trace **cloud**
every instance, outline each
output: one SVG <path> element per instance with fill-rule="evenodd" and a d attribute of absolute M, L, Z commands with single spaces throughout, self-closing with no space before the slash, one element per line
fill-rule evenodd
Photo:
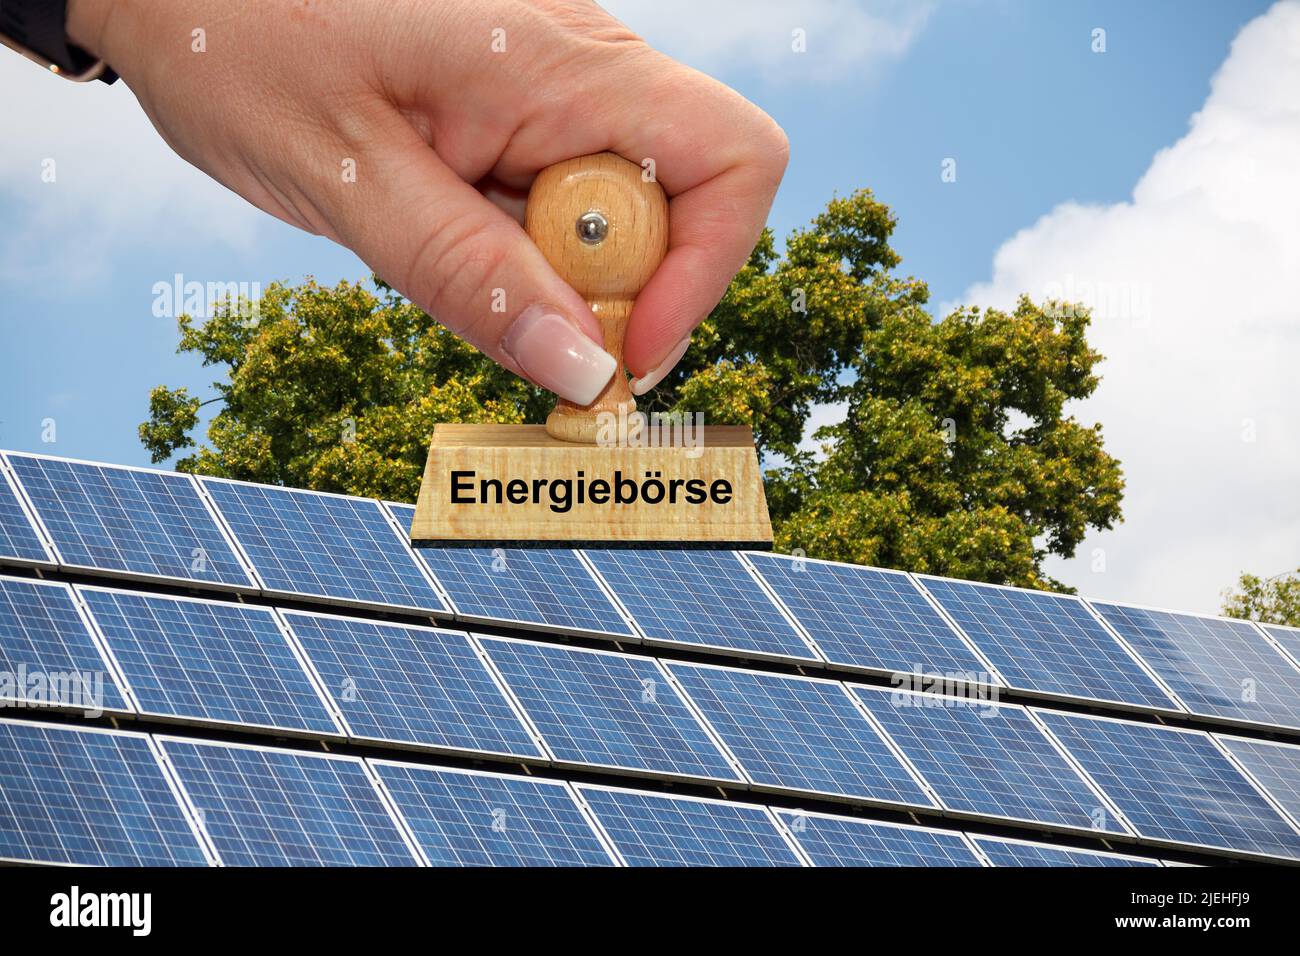
<path fill-rule="evenodd" d="M 1100 207 L 1066 202 L 1006 242 L 995 254 L 991 279 L 968 290 L 962 301 L 1007 308 L 1019 292 L 1078 299 L 1095 308 L 1091 341 L 1106 357 L 1098 393 L 1081 407 L 1080 418 L 1103 423 L 1108 448 L 1123 461 L 1128 482 L 1122 527 L 1091 538 L 1072 562 L 1054 562 L 1050 570 L 1088 595 L 1192 609 L 1217 609 L 1220 593 L 1245 568 L 1267 575 L 1300 566 L 1300 204 L 1300 3 L 1286 0 L 1242 28 L 1212 84 L 1210 94 L 1183 139 L 1158 153 L 1126 202 Z M 1094 548 L 1104 549 L 1105 573 L 1091 571 Z"/>
<path fill-rule="evenodd" d="M 800 77 L 823 81 L 843 77 L 843 73 L 868 74 L 880 64 L 903 56 L 926 25 L 935 4 L 926 0 L 714 0 L 601 0 L 601 5 L 660 50 L 700 70 L 719 75 L 734 69 L 756 69 L 772 82 L 789 82 Z M 804 31 L 807 52 L 796 54 L 792 48 L 795 29 Z"/>

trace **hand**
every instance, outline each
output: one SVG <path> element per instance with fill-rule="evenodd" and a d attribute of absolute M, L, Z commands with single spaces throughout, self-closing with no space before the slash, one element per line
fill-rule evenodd
<path fill-rule="evenodd" d="M 377 273 L 436 319 L 501 364 L 578 404 L 593 401 L 617 367 L 585 302 L 557 276 L 520 227 L 527 187 L 540 169 L 565 159 L 609 149 L 639 163 L 650 157 L 671 203 L 669 254 L 637 300 L 624 344 L 636 395 L 654 386 L 681 359 L 691 332 L 716 304 L 757 240 L 788 157 L 786 137 L 766 114 L 723 85 L 658 53 L 591 2 L 559 0 L 70 0 L 68 26 L 71 39 L 107 61 L 129 85 L 163 138 L 180 155 L 271 215 L 351 248 Z M 506 312 L 492 311 L 495 289 L 505 290 Z M 202 29 L 205 52 L 196 52 L 195 30 Z"/>

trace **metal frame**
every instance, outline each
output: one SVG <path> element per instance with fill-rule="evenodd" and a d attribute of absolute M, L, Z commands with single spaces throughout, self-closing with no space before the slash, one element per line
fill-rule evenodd
<path fill-rule="evenodd" d="M 992 865 L 973 844 L 970 835 L 962 831 L 873 819 L 821 812 L 768 807 L 778 824 L 789 831 L 791 839 L 799 844 L 799 836 L 784 819 L 785 815 L 834 820 L 840 820 L 864 826 L 880 827 L 912 832 L 917 831 L 938 834 L 955 838 L 970 851 L 977 867 L 987 867 Z M 801 851 L 807 857 L 809 866 L 819 866 L 813 860 L 809 851 L 800 844 Z"/>
<path fill-rule="evenodd" d="M 43 526 L 37 522 L 25 494 L 20 490 L 16 474 L 12 474 L 7 459 L 8 452 L 0 452 L 0 483 L 8 489 L 45 555 L 45 560 L 34 560 L 11 555 L 0 555 L 0 564 L 7 564 L 25 567 L 48 568 L 56 568 L 58 564 L 50 542 Z M 4 494 L 4 489 L 0 489 L 0 494 Z"/>

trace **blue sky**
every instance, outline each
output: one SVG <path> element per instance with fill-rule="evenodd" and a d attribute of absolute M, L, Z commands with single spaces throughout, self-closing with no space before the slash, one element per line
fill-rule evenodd
<path fill-rule="evenodd" d="M 779 236 L 814 216 L 833 193 L 868 186 L 899 215 L 896 243 L 906 272 L 929 281 L 935 302 L 1006 297 L 1000 281 L 1037 283 L 1037 273 L 997 270 L 993 260 L 1005 243 L 1066 203 L 1126 208 L 1156 154 L 1184 137 L 1239 29 L 1270 7 L 1265 2 L 1044 2 L 959 0 L 931 4 L 758 0 L 750 3 L 610 2 L 606 6 L 657 45 L 734 86 L 777 118 L 792 139 L 792 162 L 769 221 Z M 178 273 L 203 282 L 361 278 L 367 271 L 349 252 L 265 217 L 168 154 L 123 86 L 79 88 L 47 76 L 15 56 L 0 56 L 0 78 L 17 131 L 0 153 L 0 423 L 0 447 L 133 464 L 149 462 L 136 436 L 152 385 L 186 385 L 206 396 L 211 375 L 177 354 L 174 321 L 152 315 L 153 285 Z M 1074 580 L 1087 592 L 1137 600 L 1136 588 L 1167 603 L 1213 607 L 1208 575 L 1190 587 L 1163 587 L 1158 557 L 1146 554 L 1141 574 Z M 1252 552 L 1249 541 L 1214 571 L 1214 581 L 1244 561 L 1269 574 L 1298 563 L 1272 540 Z M 794 26 L 808 30 L 808 53 L 791 54 L 788 39 Z M 957 162 L 957 182 L 942 183 L 939 164 L 949 156 Z M 57 182 L 41 182 L 41 163 L 49 157 L 57 161 Z M 1106 53 L 1091 52 L 1092 30 L 1106 30 Z M 55 420 L 57 442 L 41 441 L 46 419 Z"/>

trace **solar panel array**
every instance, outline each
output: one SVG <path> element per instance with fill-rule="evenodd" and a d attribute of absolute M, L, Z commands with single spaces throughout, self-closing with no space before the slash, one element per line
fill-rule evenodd
<path fill-rule="evenodd" d="M 0 819 L 0 861 L 92 864 L 578 866 L 667 865 L 1157 865 L 1156 852 L 1300 861 L 1300 745 L 1248 736 L 1257 731 L 1296 741 L 1300 723 L 1300 631 L 786 556 L 712 551 L 413 550 L 404 539 L 409 505 L 5 452 L 0 457 Z M 1029 841 L 972 832 L 964 819 L 1024 833 Z M 1095 707 L 1093 717 L 1050 709 L 1061 698 Z M 920 824 L 883 821 L 881 807 L 905 811 Z M 346 739 L 361 757 L 325 752 Z M 1155 714 L 1205 728 L 1162 727 Z M 765 807 L 763 793 L 781 793 L 784 807 Z M 1070 845 L 1047 842 L 1050 831 L 1069 832 Z"/>

